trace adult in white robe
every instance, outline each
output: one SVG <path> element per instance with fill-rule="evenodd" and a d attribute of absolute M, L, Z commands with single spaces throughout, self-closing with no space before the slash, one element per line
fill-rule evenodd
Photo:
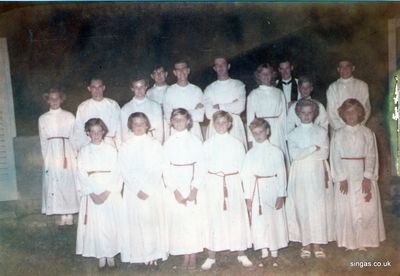
<path fill-rule="evenodd" d="M 161 105 L 163 104 L 163 100 L 166 92 L 169 86 L 169 85 L 166 84 L 161 86 L 154 84 L 147 92 L 147 97 L 151 100 Z"/>
<path fill-rule="evenodd" d="M 122 179 L 118 167 L 117 151 L 114 147 L 103 141 L 99 144 L 95 144 L 91 143 L 83 147 L 78 154 L 78 190 L 81 195 L 81 200 L 77 233 L 76 253 L 85 257 L 108 258 L 112 258 L 121 251 L 121 236 L 120 232 L 122 211 L 122 200 L 121 196 L 122 184 Z M 95 204 L 89 194 L 94 194 L 99 195 L 108 190 L 110 193 L 106 200 L 101 204 Z"/>
<path fill-rule="evenodd" d="M 354 127 L 347 125 L 334 133 L 331 144 L 331 148 L 330 161 L 332 169 L 332 175 L 335 185 L 335 206 L 337 243 L 339 247 L 344 247 L 348 249 L 355 249 L 369 247 L 378 247 L 380 242 L 385 240 L 385 231 L 383 221 L 379 189 L 377 184 L 378 178 L 378 156 L 376 142 L 374 133 L 366 127 L 358 124 Z M 362 184 L 363 178 L 371 179 L 371 198 L 368 202 L 365 200 L 366 194 L 362 193 Z M 347 180 L 348 186 L 347 194 L 343 194 L 340 190 L 340 182 Z"/>
<path fill-rule="evenodd" d="M 71 140 L 75 118 L 73 114 L 60 108 L 56 109 L 51 109 L 39 117 L 39 135 L 43 160 L 44 161 L 42 179 L 43 188 L 42 199 L 42 213 L 47 215 L 60 214 L 70 214 L 77 213 L 79 209 L 79 201 L 76 186 L 76 153 L 72 146 Z"/>
<path fill-rule="evenodd" d="M 199 138 L 187 130 L 176 132 L 164 143 L 163 179 L 166 187 L 169 192 L 167 198 L 167 208 L 169 253 L 173 255 L 187 255 L 203 251 L 205 243 L 204 233 L 204 229 L 206 221 L 205 217 L 203 187 L 204 169 L 202 149 L 202 144 Z M 184 198 L 188 197 L 192 188 L 197 188 L 197 201 L 187 201 L 185 205 L 177 202 L 175 198 L 174 193 L 177 189 Z"/>
<path fill-rule="evenodd" d="M 147 263 L 159 259 L 167 260 L 167 239 L 165 226 L 164 207 L 164 188 L 161 181 L 162 165 L 162 146 L 157 140 L 145 134 L 138 136 L 132 133 L 132 137 L 122 144 L 119 154 L 119 164 L 124 182 L 123 205 L 123 212 L 121 228 L 122 234 L 122 241 L 121 258 L 122 262 L 139 263 Z M 141 199 L 138 195 L 140 191 L 147 195 L 147 199 Z"/>
<path fill-rule="evenodd" d="M 268 248 L 273 252 L 288 245 L 288 232 L 286 220 L 285 207 L 276 210 L 275 205 L 278 197 L 286 197 L 286 170 L 284 158 L 282 151 L 276 146 L 271 144 L 267 139 L 261 143 L 255 142 L 253 146 L 246 155 L 241 173 L 245 195 L 245 199 L 252 200 L 251 217 L 251 231 L 254 250 Z"/>
<path fill-rule="evenodd" d="M 220 134 L 217 132 L 211 137 L 205 141 L 203 147 L 204 159 L 206 166 L 206 175 L 204 183 L 204 190 L 207 201 L 207 215 L 206 248 L 213 251 L 221 251 L 225 250 L 236 251 L 244 251 L 251 246 L 251 234 L 245 200 L 240 176 L 240 172 L 245 155 L 245 150 L 241 142 L 228 133 Z"/>
<path fill-rule="evenodd" d="M 329 173 L 329 166 L 327 162 L 329 151 L 329 141 L 326 129 L 312 123 L 304 124 L 302 123 L 291 132 L 288 137 L 289 152 L 292 160 L 289 177 L 288 188 L 288 196 L 286 202 L 286 206 L 289 234 L 289 240 L 294 241 L 301 242 L 303 246 L 314 244 L 326 244 L 331 241 L 335 240 L 334 219 L 334 207 L 333 188 Z"/>
<path fill-rule="evenodd" d="M 161 144 L 163 141 L 163 124 L 162 113 L 161 108 L 159 104 L 145 97 L 142 99 L 138 99 L 134 97 L 121 108 L 121 116 L 122 138 L 123 142 L 128 140 L 133 134 L 129 129 L 127 123 L 130 115 L 135 112 L 141 112 L 145 114 L 148 118 L 151 124 L 151 128 L 147 134 L 157 139 Z"/>

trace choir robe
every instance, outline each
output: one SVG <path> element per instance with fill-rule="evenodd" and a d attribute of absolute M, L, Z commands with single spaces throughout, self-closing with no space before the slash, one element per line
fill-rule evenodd
<path fill-rule="evenodd" d="M 245 150 L 241 142 L 228 133 L 222 134 L 215 133 L 214 135 L 204 142 L 203 149 L 207 173 L 205 179 L 205 194 L 207 201 L 206 207 L 207 217 L 206 242 L 206 248 L 213 251 L 231 250 L 232 251 L 245 250 L 251 246 L 251 235 L 248 216 L 240 174 L 240 172 L 245 155 Z M 224 187 L 226 187 L 227 193 L 224 197 Z"/>
<path fill-rule="evenodd" d="M 269 139 L 271 143 L 279 147 L 284 153 L 286 164 L 289 164 L 288 152 L 286 142 L 286 103 L 285 98 L 281 90 L 271 86 L 260 85 L 257 89 L 253 90 L 249 95 L 247 101 L 247 123 L 248 127 L 255 117 L 262 118 L 268 121 L 271 127 L 271 136 Z M 249 142 L 253 142 L 254 140 L 250 130 L 248 128 L 248 138 Z"/>
<path fill-rule="evenodd" d="M 121 110 L 121 116 L 122 138 L 123 142 L 128 140 L 133 134 L 128 127 L 128 119 L 131 114 L 135 112 L 141 112 L 145 114 L 148 118 L 151 124 L 151 128 L 148 133 L 148 134 L 156 139 L 161 143 L 163 142 L 163 123 L 161 107 L 159 104 L 147 98 L 140 100 L 134 98 L 124 105 Z"/>
<path fill-rule="evenodd" d="M 139 263 L 143 263 L 159 259 L 167 260 L 167 238 L 165 228 L 164 203 L 165 189 L 162 184 L 161 180 L 162 166 L 162 146 L 158 141 L 147 135 L 137 136 L 133 135 L 130 139 L 123 143 L 119 152 L 119 164 L 124 182 L 123 205 L 123 212 L 121 229 L 122 233 L 122 241 L 121 258 L 122 262 Z M 149 196 L 144 200 L 140 199 L 137 195 L 140 190 Z"/>
<path fill-rule="evenodd" d="M 77 213 L 79 209 L 79 201 L 76 189 L 76 153 L 72 146 L 71 140 L 75 118 L 73 114 L 60 108 L 56 110 L 50 110 L 39 117 L 39 135 L 43 160 L 42 187 L 42 213 L 49 215 L 56 214 L 70 214 Z"/>
<path fill-rule="evenodd" d="M 301 121 L 299 117 L 297 115 L 295 111 L 296 106 L 297 102 L 293 104 L 292 104 L 288 111 L 286 122 L 286 131 L 287 135 L 295 128 L 301 125 Z M 314 124 L 324 128 L 324 129 L 328 130 L 328 123 L 329 125 L 328 116 L 324 106 L 320 102 L 313 99 L 312 100 L 318 104 L 319 110 L 319 114 L 314 120 Z M 306 98 L 311 100 L 311 97 Z"/>
<path fill-rule="evenodd" d="M 168 136 L 167 136 L 166 132 L 169 131 L 169 124 L 167 120 L 165 119 L 164 114 L 163 100 L 165 96 L 166 90 L 168 89 L 169 85 L 158 86 L 154 84 L 154 86 L 148 90 L 146 95 L 149 99 L 154 101 L 160 104 L 162 110 L 163 122 L 163 141 L 165 141 Z"/>
<path fill-rule="evenodd" d="M 365 110 L 365 117 L 362 123 L 363 125 L 367 121 L 369 117 L 371 112 L 371 108 L 369 98 L 369 94 L 368 85 L 363 81 L 352 77 L 348 79 L 344 79 L 340 78 L 329 86 L 327 92 L 327 108 L 329 123 L 334 130 L 337 130 L 341 127 L 345 126 L 344 121 L 340 117 L 337 110 L 342 104 L 346 100 L 350 98 L 354 98 L 358 100 L 363 106 Z"/>
<path fill-rule="evenodd" d="M 84 127 L 85 123 L 90 119 L 95 118 L 100 118 L 106 125 L 108 129 L 108 132 L 104 140 L 106 142 L 112 145 L 118 149 L 121 143 L 121 133 L 120 110 L 118 103 L 111 99 L 107 98 L 103 98 L 100 102 L 92 99 L 89 99 L 81 103 L 78 107 L 76 115 L 76 119 L 74 129 L 74 145 L 78 151 L 84 146 L 90 143 L 90 138 L 86 134 Z"/>
<path fill-rule="evenodd" d="M 207 129 L 206 138 L 207 139 L 214 135 L 216 132 L 213 126 L 212 116 L 218 109 L 213 108 L 213 105 L 219 104 L 219 109 L 230 113 L 233 119 L 232 126 L 230 133 L 231 135 L 241 141 L 247 150 L 247 142 L 245 129 L 242 121 L 240 115 L 245 109 L 246 96 L 245 85 L 241 81 L 233 79 L 228 79 L 226 80 L 219 80 L 215 81 L 206 87 L 204 94 L 205 113 L 210 122 Z"/>
<path fill-rule="evenodd" d="M 122 182 L 118 167 L 117 151 L 114 147 L 104 142 L 98 145 L 90 143 L 82 148 L 78 155 L 78 190 L 81 195 L 81 200 L 77 233 L 76 253 L 88 257 L 94 257 L 99 258 L 108 257 L 112 257 L 121 252 L 121 236 L 120 232 L 122 211 L 122 200 L 121 196 Z M 101 204 L 95 204 L 90 195 L 91 193 L 100 194 L 105 191 L 110 191 L 108 198 Z"/>
<path fill-rule="evenodd" d="M 241 173 L 246 199 L 252 199 L 251 224 L 251 230 L 254 250 L 265 248 L 272 250 L 276 250 L 288 246 L 288 233 L 285 210 L 285 206 L 278 210 L 275 207 L 276 201 L 278 197 L 286 197 L 286 170 L 284 156 L 280 149 L 267 140 L 261 143 L 256 142 L 246 155 Z"/>
<path fill-rule="evenodd" d="M 293 130 L 288 137 L 289 152 L 292 160 L 289 177 L 288 188 L 288 194 L 286 206 L 289 234 L 289 240 L 294 241 L 301 242 L 303 246 L 310 244 L 325 244 L 331 241 L 335 240 L 334 217 L 334 192 L 329 172 L 329 167 L 327 161 L 329 150 L 329 142 L 327 130 L 312 123 L 308 124 L 302 124 Z M 316 150 L 316 144 L 321 148 Z"/>
<path fill-rule="evenodd" d="M 180 132 L 175 132 L 164 144 L 163 179 L 168 192 L 166 199 L 168 235 L 169 249 L 169 253 L 173 255 L 191 254 L 203 251 L 205 242 L 204 235 L 205 220 L 204 191 L 203 185 L 204 171 L 204 166 L 202 152 L 202 143 L 195 135 L 185 130 Z M 188 197 L 190 193 L 191 187 L 198 189 L 197 198 L 196 202 L 187 202 L 186 206 L 177 202 L 174 196 L 174 191 L 178 190 L 184 198 Z"/>
<path fill-rule="evenodd" d="M 164 115 L 166 121 L 170 122 L 171 112 L 172 114 L 173 109 L 179 108 L 183 108 L 187 110 L 191 114 L 193 121 L 193 126 L 190 131 L 198 137 L 203 142 L 203 137 L 199 123 L 204 121 L 204 112 L 205 108 L 195 109 L 196 105 L 203 102 L 203 94 L 201 90 L 198 86 L 189 83 L 183 87 L 177 84 L 170 86 L 167 90 L 163 101 Z M 166 136 L 169 136 L 175 132 L 171 125 L 166 131 Z"/>
<path fill-rule="evenodd" d="M 349 249 L 356 249 L 362 247 L 378 247 L 380 242 L 385 240 L 385 231 L 383 221 L 379 190 L 377 182 L 378 178 L 378 156 L 375 137 L 374 133 L 369 129 L 361 124 L 353 127 L 347 125 L 334 133 L 331 144 L 331 157 L 332 174 L 335 185 L 335 205 L 337 242 L 339 247 L 345 247 Z M 364 177 L 371 180 L 371 191 L 372 197 L 369 202 L 364 201 L 365 194 L 362 193 L 362 181 Z M 343 195 L 340 191 L 340 181 L 348 181 L 348 193 Z"/>

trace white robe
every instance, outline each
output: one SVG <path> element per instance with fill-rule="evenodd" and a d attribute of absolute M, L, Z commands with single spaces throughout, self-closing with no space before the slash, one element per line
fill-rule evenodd
<path fill-rule="evenodd" d="M 98 258 L 107 257 L 112 257 L 119 253 L 121 249 L 121 236 L 120 232 L 122 211 L 122 200 L 121 196 L 122 182 L 118 167 L 117 153 L 114 147 L 104 142 L 97 145 L 91 143 L 80 150 L 78 157 L 78 177 L 79 191 L 82 196 L 81 200 L 77 233 L 76 254 L 80 254 L 86 257 L 94 257 Z M 99 194 L 105 191 L 111 192 L 107 199 L 101 204 L 97 205 L 90 197 L 90 193 Z M 95 172 L 90 175 L 89 172 Z"/>
<path fill-rule="evenodd" d="M 344 121 L 340 117 L 337 110 L 342 104 L 346 100 L 350 98 L 354 98 L 358 100 L 364 106 L 365 112 L 365 118 L 363 124 L 367 121 L 369 117 L 371 112 L 371 108 L 369 98 L 369 94 L 368 85 L 363 81 L 352 77 L 348 79 L 344 79 L 340 78 L 331 84 L 330 85 L 327 91 L 327 110 L 328 114 L 329 122 L 331 126 L 334 130 L 338 130 L 341 127 L 345 126 Z"/>
<path fill-rule="evenodd" d="M 123 143 L 119 152 L 119 164 L 124 182 L 123 205 L 123 212 L 121 228 L 122 233 L 122 241 L 121 258 L 122 262 L 139 263 L 143 263 L 158 259 L 166 260 L 167 254 L 167 238 L 165 228 L 164 205 L 165 188 L 163 186 L 161 181 L 162 165 L 162 148 L 160 143 L 148 135 L 138 136 L 133 135 L 130 139 Z M 139 199 L 137 195 L 140 190 L 148 195 L 146 200 Z"/>
<path fill-rule="evenodd" d="M 373 132 L 365 126 L 359 125 L 352 127 L 347 125 L 335 132 L 331 144 L 331 158 L 332 174 L 335 185 L 335 200 L 336 228 L 337 242 L 339 247 L 345 247 L 349 249 L 356 249 L 362 247 L 378 247 L 380 242 L 385 240 L 385 231 L 383 221 L 379 190 L 377 182 L 378 178 L 378 157 L 375 136 Z M 372 199 L 368 202 L 365 202 L 361 184 L 364 177 L 370 179 L 372 183 L 371 188 Z M 348 192 L 346 196 L 339 191 L 340 185 L 340 181 L 348 181 Z M 361 160 L 346 160 L 341 158 L 365 158 L 365 163 Z"/>
<path fill-rule="evenodd" d="M 203 137 L 199 123 L 204 121 L 204 108 L 195 109 L 196 105 L 203 102 L 203 94 L 201 90 L 198 86 L 189 83 L 184 87 L 180 86 L 177 84 L 170 86 L 166 91 L 163 103 L 165 120 L 169 122 L 173 109 L 179 108 L 183 108 L 187 110 L 191 114 L 193 121 L 193 126 L 191 132 L 197 136 L 203 142 Z M 166 131 L 166 136 L 169 136 L 176 131 L 170 126 Z"/>
<path fill-rule="evenodd" d="M 203 146 L 204 158 L 206 166 L 205 191 L 205 195 L 207 199 L 207 218 L 206 241 L 206 248 L 215 251 L 231 250 L 232 251 L 245 250 L 251 246 L 251 236 L 249 222 L 241 179 L 240 172 L 245 155 L 245 150 L 242 143 L 228 133 L 222 134 L 216 133 L 206 141 Z M 227 193 L 224 198 L 224 174 Z"/>
<path fill-rule="evenodd" d="M 106 142 L 112 145 L 118 149 L 121 143 L 121 133 L 120 110 L 118 103 L 111 99 L 107 98 L 103 98 L 100 102 L 92 99 L 89 99 L 81 103 L 78 107 L 76 115 L 76 119 L 74 129 L 74 145 L 78 151 L 85 145 L 89 144 L 90 138 L 86 134 L 84 128 L 85 123 L 90 119 L 95 118 L 101 118 L 108 128 L 108 132 L 104 140 Z"/>
<path fill-rule="evenodd" d="M 240 115 L 245 110 L 246 96 L 245 85 L 240 80 L 230 79 L 231 78 L 222 81 L 218 79 L 206 87 L 204 94 L 205 113 L 210 122 L 207 130 L 206 139 L 207 139 L 214 135 L 216 132 L 213 126 L 212 117 L 214 113 L 219 110 L 213 108 L 213 105 L 219 104 L 219 109 L 231 113 L 233 120 L 232 127 L 230 131 L 231 135 L 241 141 L 247 150 L 247 142 L 245 129 L 242 121 Z"/>
<path fill-rule="evenodd" d="M 42 213 L 49 215 L 56 214 L 70 214 L 77 213 L 79 209 L 79 201 L 76 189 L 76 154 L 72 146 L 71 140 L 75 118 L 72 113 L 63 110 L 60 108 L 56 110 L 50 110 L 39 117 L 39 134 L 42 156 L 44 161 L 42 179 L 43 190 L 42 197 Z"/>
<path fill-rule="evenodd" d="M 202 151 L 202 142 L 193 134 L 187 130 L 180 132 L 176 132 L 164 143 L 164 154 L 163 177 L 165 185 L 168 190 L 167 203 L 167 209 L 169 253 L 173 255 L 178 255 L 195 253 L 203 251 L 205 242 L 204 237 L 205 218 L 204 203 L 204 190 L 203 186 L 204 170 Z M 178 190 L 185 199 L 190 195 L 191 186 L 198 189 L 197 198 L 197 202 L 187 202 L 186 206 L 177 202 L 174 196 L 174 191 Z M 189 165 L 195 163 L 194 166 Z"/>
<path fill-rule="evenodd" d="M 250 149 L 245 158 L 241 173 L 246 199 L 252 199 L 251 233 L 252 233 L 253 246 L 255 250 L 266 248 L 272 250 L 276 250 L 288 246 L 288 232 L 284 205 L 280 210 L 275 209 L 275 204 L 278 197 L 286 197 L 286 168 L 283 154 L 281 150 L 267 140 L 262 143 L 255 142 L 254 146 Z M 263 177 L 258 179 L 258 188 L 256 184 L 256 176 Z M 261 215 L 259 210 L 261 204 Z"/>
<path fill-rule="evenodd" d="M 169 129 L 169 124 L 167 120 L 165 119 L 164 114 L 163 100 L 165 96 L 166 90 L 168 89 L 169 85 L 159 86 L 154 85 L 153 87 L 148 90 L 146 96 L 150 99 L 160 104 L 162 110 L 163 122 L 163 141 L 165 141 L 169 134 L 165 133 L 170 130 Z"/>
<path fill-rule="evenodd" d="M 284 153 L 286 164 L 289 164 L 288 152 L 286 142 L 286 113 L 287 111 L 285 98 L 282 91 L 274 87 L 270 86 L 260 85 L 257 89 L 253 90 L 249 95 L 247 99 L 247 125 L 248 127 L 255 117 L 261 118 L 265 117 L 264 119 L 268 121 L 271 127 L 271 137 L 268 139 L 271 143 L 279 147 Z M 254 139 L 249 128 L 248 129 L 248 141 L 254 143 Z"/>
<path fill-rule="evenodd" d="M 141 100 L 133 99 L 124 105 L 121 109 L 121 116 L 122 138 L 123 142 L 128 140 L 133 134 L 128 127 L 128 119 L 131 114 L 135 112 L 141 112 L 145 114 L 149 119 L 151 126 L 151 128 L 148 134 L 156 139 L 161 143 L 163 142 L 163 124 L 162 113 L 161 108 L 159 104 L 147 98 Z"/>
<path fill-rule="evenodd" d="M 294 102 L 296 103 L 292 104 L 288 111 L 286 122 L 286 129 L 287 137 L 291 131 L 295 128 L 301 125 L 301 121 L 299 117 L 297 115 L 295 111 L 296 106 L 298 102 Z M 328 117 L 327 113 L 324 107 L 320 102 L 313 99 L 312 100 L 318 104 L 319 108 L 319 114 L 314 120 L 314 124 L 322 127 L 327 130 L 328 130 L 328 123 L 329 125 Z M 307 98 L 311 100 L 311 97 Z"/>
<path fill-rule="evenodd" d="M 289 234 L 289 240 L 294 241 L 301 242 L 303 246 L 310 244 L 325 244 L 331 241 L 335 240 L 334 221 L 334 205 L 333 188 L 329 173 L 329 166 L 327 162 L 329 151 L 329 142 L 327 130 L 312 123 L 308 124 L 302 124 L 293 130 L 288 137 L 289 151 L 292 161 L 290 169 L 286 206 Z M 321 148 L 316 150 L 316 144 Z"/>

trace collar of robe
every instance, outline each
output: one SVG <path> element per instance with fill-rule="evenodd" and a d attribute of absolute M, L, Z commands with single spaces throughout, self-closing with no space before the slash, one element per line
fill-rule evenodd
<path fill-rule="evenodd" d="M 339 82 L 348 83 L 354 80 L 354 79 L 353 75 L 352 77 L 345 79 L 342 78 L 338 79 L 341 81 Z"/>
<path fill-rule="evenodd" d="M 49 112 L 52 113 L 57 113 L 62 112 L 60 111 L 62 110 L 60 106 L 58 109 L 50 109 Z"/>

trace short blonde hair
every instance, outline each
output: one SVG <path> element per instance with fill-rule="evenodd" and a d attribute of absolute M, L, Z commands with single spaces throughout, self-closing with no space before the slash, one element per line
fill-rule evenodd
<path fill-rule="evenodd" d="M 179 115 L 185 116 L 189 123 L 187 127 L 188 131 L 189 130 L 193 127 L 193 120 L 191 115 L 186 109 L 182 108 L 173 109 L 170 120 L 170 121 L 172 125 L 172 122 L 173 118 Z"/>
<path fill-rule="evenodd" d="M 151 124 L 146 114 L 142 112 L 135 112 L 131 114 L 128 119 L 127 126 L 132 132 L 132 123 L 135 118 L 140 118 L 144 120 L 147 127 L 146 134 L 151 128 Z"/>
<path fill-rule="evenodd" d="M 66 94 L 64 92 L 63 88 L 59 87 L 54 87 L 50 88 L 48 93 L 44 93 L 42 96 L 43 99 L 47 102 L 49 99 L 50 94 L 59 94 L 61 101 L 61 103 L 65 101 L 66 99 Z"/>
<path fill-rule="evenodd" d="M 270 130 L 268 135 L 267 138 L 268 139 L 270 138 L 271 134 L 271 127 L 268 121 L 262 118 L 256 118 L 250 123 L 249 127 L 251 131 L 256 128 L 262 128 L 266 130 L 268 129 Z"/>
<path fill-rule="evenodd" d="M 231 130 L 232 126 L 233 120 L 232 116 L 227 112 L 222 110 L 218 110 L 220 111 L 215 112 L 212 117 L 213 122 L 220 118 L 224 118 L 230 123 L 230 127 L 229 127 L 228 131 Z"/>
<path fill-rule="evenodd" d="M 296 104 L 295 108 L 295 112 L 298 117 L 300 113 L 300 112 L 303 107 L 311 106 L 313 110 L 314 115 L 313 120 L 319 115 L 319 107 L 317 103 L 314 100 L 310 99 L 300 99 Z"/>
<path fill-rule="evenodd" d="M 347 123 L 343 115 L 345 111 L 352 107 L 356 107 L 358 111 L 359 115 L 358 119 L 358 123 L 364 121 L 365 117 L 365 109 L 363 105 L 356 99 L 352 98 L 348 98 L 350 99 L 345 100 L 342 104 L 338 109 L 338 113 L 341 119 L 346 123 Z"/>
<path fill-rule="evenodd" d="M 84 128 L 86 133 L 90 132 L 90 129 L 94 126 L 100 126 L 104 132 L 103 136 L 102 138 L 104 139 L 108 132 L 108 129 L 104 122 L 99 118 L 91 118 L 85 123 Z"/>

